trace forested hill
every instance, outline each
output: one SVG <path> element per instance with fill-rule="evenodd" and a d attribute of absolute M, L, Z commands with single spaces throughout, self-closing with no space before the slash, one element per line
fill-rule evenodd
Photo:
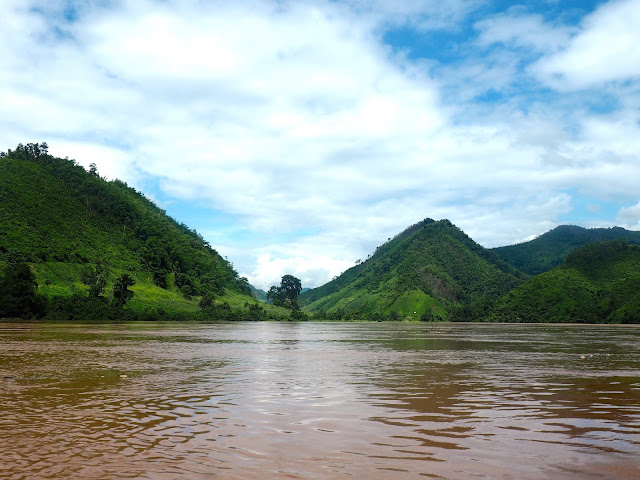
<path fill-rule="evenodd" d="M 64 294 L 81 285 L 77 277 L 80 270 L 72 265 L 102 265 L 114 272 L 129 272 L 161 290 L 171 287 L 187 298 L 209 292 L 219 295 L 230 292 L 249 296 L 251 292 L 245 280 L 240 278 L 229 263 L 224 259 L 195 231 L 169 217 L 149 199 L 120 180 L 108 181 L 100 177 L 94 165 L 89 172 L 72 160 L 49 156 L 46 144 L 29 144 L 0 154 L 0 274 L 9 262 L 28 262 L 42 281 L 39 291 L 53 295 L 53 288 Z"/>
<path fill-rule="evenodd" d="M 520 322 L 627 323 L 640 323 L 640 246 L 629 245 L 623 240 L 611 241 L 585 245 L 569 254 L 562 265 L 530 279 L 515 289 L 499 301 L 490 319 L 496 321 Z"/>
<path fill-rule="evenodd" d="M 524 272 L 531 275 L 536 275 L 561 264 L 566 257 L 574 250 L 586 244 L 618 239 L 626 239 L 629 244 L 640 244 L 640 231 L 630 231 L 620 227 L 587 229 L 582 227 L 562 225 L 530 241 L 514 245 L 501 247 L 492 249 L 496 254 L 515 267 Z"/>
<path fill-rule="evenodd" d="M 405 230 L 389 241 L 377 248 L 371 257 L 348 270 L 332 281 L 321 287 L 309 290 L 300 296 L 299 300 L 309 312 L 323 312 L 330 318 L 345 318 L 358 317 L 372 319 L 447 319 L 464 306 L 476 308 L 479 304 L 485 305 L 503 295 L 521 282 L 525 276 L 509 265 L 492 252 L 480 246 L 447 220 L 437 221 L 426 219 Z"/>

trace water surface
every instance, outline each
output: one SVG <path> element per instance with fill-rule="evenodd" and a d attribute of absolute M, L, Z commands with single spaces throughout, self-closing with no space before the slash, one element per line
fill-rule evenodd
<path fill-rule="evenodd" d="M 640 479 L 640 328 L 631 326 L 583 326 L 381 323 L 242 323 L 210 325 L 122 324 L 80 325 L 0 324 L 0 478 L 105 478 L 191 479 L 220 477 L 232 479 L 279 478 L 294 479 L 373 478 Z"/>

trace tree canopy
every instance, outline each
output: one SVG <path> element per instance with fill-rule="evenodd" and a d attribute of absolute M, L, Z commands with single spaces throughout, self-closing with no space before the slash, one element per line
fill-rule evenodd
<path fill-rule="evenodd" d="M 45 312 L 45 306 L 44 299 L 36 295 L 37 285 L 34 275 L 29 265 L 25 263 L 11 264 L 4 276 L 0 278 L 0 318 L 29 318 L 42 316 Z"/>
<path fill-rule="evenodd" d="M 290 309 L 298 310 L 299 308 L 297 300 L 302 288 L 300 279 L 288 274 L 283 276 L 279 287 L 273 286 L 270 289 L 267 293 L 267 301 L 274 304 L 274 305 L 283 306 Z"/>

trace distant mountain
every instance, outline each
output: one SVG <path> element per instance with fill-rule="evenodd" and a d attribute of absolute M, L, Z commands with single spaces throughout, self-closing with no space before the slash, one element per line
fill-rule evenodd
<path fill-rule="evenodd" d="M 586 244 L 617 239 L 626 239 L 629 244 L 640 244 L 640 232 L 627 230 L 621 227 L 588 229 L 576 226 L 563 225 L 556 228 L 530 241 L 514 245 L 491 249 L 504 260 L 518 269 L 530 275 L 536 275 L 544 272 L 562 263 L 569 253 Z"/>
<path fill-rule="evenodd" d="M 267 293 L 263 290 L 257 288 L 252 285 L 249 285 L 253 298 L 262 302 L 266 302 L 267 298 L 266 297 Z"/>
<path fill-rule="evenodd" d="M 509 293 L 499 301 L 491 317 L 495 321 L 519 322 L 640 323 L 640 246 L 629 245 L 623 240 L 612 241 L 586 245 L 570 253 L 562 265 L 530 279 Z"/>
<path fill-rule="evenodd" d="M 299 301 L 308 312 L 323 313 L 330 318 L 354 318 L 360 316 L 370 319 L 448 319 L 461 305 L 485 304 L 503 295 L 521 282 L 525 276 L 509 265 L 494 253 L 480 246 L 447 220 L 435 221 L 431 219 L 426 219 L 405 230 L 389 241 L 377 248 L 373 255 L 365 261 L 351 268 L 335 279 L 323 286 L 312 289 L 300 295 Z"/>

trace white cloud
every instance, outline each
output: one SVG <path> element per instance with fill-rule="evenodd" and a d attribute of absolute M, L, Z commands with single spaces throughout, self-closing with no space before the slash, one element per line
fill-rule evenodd
<path fill-rule="evenodd" d="M 573 28 L 564 26 L 553 26 L 545 22 L 544 17 L 539 14 L 526 14 L 517 9 L 513 9 L 508 12 L 490 17 L 477 22 L 475 26 L 480 32 L 477 42 L 484 47 L 500 43 L 532 49 L 533 51 L 546 53 L 553 52 L 565 44 L 568 40 Z"/>
<path fill-rule="evenodd" d="M 618 214 L 618 221 L 620 225 L 629 229 L 634 230 L 640 230 L 640 201 L 637 204 L 630 207 L 621 208 Z"/>
<path fill-rule="evenodd" d="M 629 80 L 637 80 L 640 76 L 640 43 L 639 39 L 640 23 L 640 3 L 636 0 L 614 0 L 603 5 L 585 19 L 581 26 L 580 32 L 571 39 L 565 49 L 540 60 L 535 69 L 542 79 L 557 88 L 576 89 L 594 87 L 607 82 L 623 82 Z"/>
<path fill-rule="evenodd" d="M 355 264 L 345 260 L 339 260 L 327 255 L 301 256 L 289 256 L 287 251 L 287 256 L 283 258 L 274 257 L 267 253 L 259 255 L 254 269 L 250 275 L 253 280 L 255 286 L 264 290 L 268 290 L 271 285 L 278 285 L 280 279 L 287 271 L 300 279 L 303 287 L 313 286 L 317 286 L 318 278 L 331 278 L 338 275 Z M 285 252 L 274 251 L 280 254 Z"/>
<path fill-rule="evenodd" d="M 477 2 L 332 2 L 321 0 L 288 3 L 257 0 L 216 3 L 128 0 L 109 8 L 84 4 L 75 23 L 66 22 L 53 10 L 43 16 L 23 8 L 23 1 L 0 5 L 0 145 L 10 149 L 19 141 L 48 141 L 52 153 L 73 158 L 85 165 L 95 161 L 102 175 L 121 178 L 139 188 L 147 177 L 156 180 L 169 200 L 209 206 L 236 220 L 240 228 L 214 231 L 207 224 L 194 226 L 260 288 L 276 283 L 285 272 L 298 276 L 306 286 L 319 285 L 367 255 L 388 238 L 425 217 L 448 218 L 485 246 L 506 244 L 552 228 L 559 217 L 571 212 L 570 190 L 581 190 L 603 198 L 626 197 L 637 190 L 638 158 L 637 93 L 628 97 L 621 112 L 594 116 L 573 98 L 559 105 L 526 99 L 526 112 L 521 108 L 514 80 L 523 75 L 517 49 L 525 47 L 550 57 L 569 41 L 568 53 L 584 32 L 569 40 L 567 27 L 546 25 L 537 15 L 494 16 L 483 22 L 474 22 L 481 34 L 473 47 L 504 43 L 506 51 L 489 57 L 471 56 L 459 65 L 440 69 L 436 78 L 429 62 L 412 62 L 381 43 L 381 34 L 388 25 L 455 29 Z M 492 87 L 515 96 L 497 104 L 477 104 L 473 98 Z M 67 33 L 58 39 L 53 27 Z"/>
<path fill-rule="evenodd" d="M 459 28 L 459 24 L 472 11 L 482 6 L 482 2 L 478 0 L 449 0 L 445 2 L 438 0 L 396 0 L 392 1 L 382 0 L 346 0 L 346 3 L 360 12 L 365 12 L 372 17 L 378 23 L 395 26 L 408 24 L 421 31 Z"/>
<path fill-rule="evenodd" d="M 130 156 L 126 151 L 108 146 L 91 143 L 81 143 L 77 141 L 57 141 L 54 145 L 49 147 L 49 153 L 62 158 L 67 157 L 74 160 L 88 170 L 90 164 L 93 163 L 100 166 L 98 172 L 100 176 L 111 180 L 125 178 L 135 183 L 140 179 L 141 175 L 133 165 Z"/>

